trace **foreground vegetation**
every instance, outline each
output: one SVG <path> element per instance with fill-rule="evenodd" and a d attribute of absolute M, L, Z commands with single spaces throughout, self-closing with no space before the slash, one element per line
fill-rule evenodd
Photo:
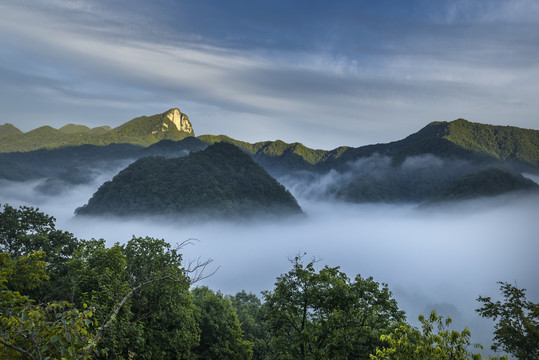
<path fill-rule="evenodd" d="M 351 279 L 337 267 L 324 267 L 318 271 L 314 260 L 308 262 L 300 255 L 291 260 L 291 270 L 277 278 L 273 289 L 263 293 L 263 299 L 243 291 L 231 297 L 205 287 L 193 287 L 202 277 L 211 275 L 205 271 L 209 261 L 184 264 L 180 251 L 182 244 L 175 248 L 163 240 L 135 237 L 125 244 L 106 247 L 104 240 L 80 240 L 67 232 L 56 229 L 54 218 L 28 207 L 14 208 L 5 204 L 0 215 L 0 358 L 7 359 L 311 359 L 482 359 L 471 347 L 469 330 L 456 331 L 449 328 L 451 321 L 434 313 L 420 318 L 421 330 L 410 326 L 386 284 L 359 275 Z M 483 306 L 477 311 L 483 316 L 497 320 L 493 346 L 522 359 L 536 359 L 539 354 L 539 304 L 525 300 L 525 290 L 501 282 L 503 303 L 484 296 L 477 299 Z"/>

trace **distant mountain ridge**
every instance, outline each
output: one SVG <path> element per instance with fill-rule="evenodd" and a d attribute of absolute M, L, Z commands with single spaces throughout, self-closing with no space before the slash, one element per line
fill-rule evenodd
<path fill-rule="evenodd" d="M 449 122 L 432 122 L 417 132 L 401 140 L 383 144 L 378 144 L 356 147 L 343 146 L 329 151 L 310 149 L 299 143 L 288 144 L 279 140 L 262 142 L 252 144 L 236 140 L 224 135 L 204 135 L 197 137 L 203 141 L 210 144 L 223 141 L 232 143 L 252 155 L 254 159 L 262 164 L 270 167 L 278 162 L 280 168 L 286 171 L 294 169 L 326 171 L 333 168 L 341 168 L 351 161 L 359 158 L 378 154 L 392 157 L 395 163 L 400 163 L 410 156 L 419 155 L 427 153 L 443 157 L 448 157 L 474 159 L 485 161 L 489 159 L 513 161 L 515 166 L 521 165 L 524 169 L 539 169 L 539 130 L 524 129 L 510 126 L 498 126 L 473 123 L 463 119 L 459 119 Z"/>
<path fill-rule="evenodd" d="M 147 146 L 165 139 L 174 140 L 180 140 L 186 137 L 195 135 L 191 123 L 186 115 L 177 108 L 173 108 L 163 113 L 147 116 L 137 117 L 115 128 L 111 128 L 107 126 L 96 127 L 91 129 L 83 125 L 69 124 L 59 129 L 55 129 L 49 126 L 44 126 L 24 133 L 11 124 L 0 125 L 0 152 L 24 152 L 42 149 L 52 149 L 66 146 L 93 145 L 105 145 L 117 143 L 124 143 Z"/>
<path fill-rule="evenodd" d="M 463 118 L 448 122 L 433 122 L 404 139 L 384 144 L 377 144 L 358 147 L 342 146 L 332 150 L 311 149 L 300 143 L 286 143 L 280 140 L 251 143 L 233 139 L 225 135 L 204 135 L 197 137 L 204 143 L 228 142 L 233 144 L 250 154 L 255 160 L 268 166 L 278 160 L 282 169 L 325 169 L 337 167 L 356 158 L 377 154 L 392 156 L 398 162 L 413 154 L 429 153 L 450 156 L 487 156 L 495 159 L 515 161 L 539 168 L 539 130 L 526 129 L 511 126 L 499 126 L 469 122 Z M 121 143 L 148 146 L 165 139 L 177 141 L 189 136 L 195 136 L 189 117 L 177 108 L 173 108 L 163 113 L 150 116 L 137 117 L 113 129 L 105 126 L 91 129 L 83 125 L 68 124 L 59 129 L 45 126 L 24 133 L 11 124 L 0 125 L 0 152 L 29 151 L 45 148 L 50 149 L 66 146 L 77 146 L 85 144 L 102 145 Z"/>
<path fill-rule="evenodd" d="M 0 153 L 0 179 L 19 181 L 34 179 L 47 179 L 39 188 L 46 192 L 61 191 L 63 186 L 90 182 L 105 168 L 111 171 L 146 156 L 182 157 L 216 143 L 230 143 L 241 149 L 270 174 L 305 198 L 333 199 L 352 202 L 421 202 L 436 198 L 450 198 L 442 195 L 455 181 L 462 179 L 459 190 L 469 185 L 475 188 L 483 181 L 486 188 L 510 191 L 527 188 L 518 178 L 520 173 L 539 174 L 539 131 L 508 126 L 498 126 L 473 123 L 463 119 L 447 122 L 433 122 L 403 139 L 394 142 L 356 147 L 343 146 L 332 150 L 311 149 L 300 143 L 286 143 L 280 140 L 251 143 L 234 139 L 224 135 L 204 135 L 195 137 L 189 119 L 176 108 L 163 113 L 147 117 L 138 117 L 114 129 L 93 129 L 80 125 L 69 124 L 57 130 L 50 127 L 40 127 L 41 137 L 50 142 L 56 138 L 100 139 L 101 143 L 68 146 L 24 152 Z M 13 138 L 28 137 L 32 132 L 21 135 L 13 125 L 0 126 L 0 145 Z M 480 172 L 492 168 L 505 172 L 504 176 L 491 171 Z M 488 176 L 492 176 L 495 186 L 487 181 Z M 480 197 L 482 192 L 474 190 L 473 194 Z"/>

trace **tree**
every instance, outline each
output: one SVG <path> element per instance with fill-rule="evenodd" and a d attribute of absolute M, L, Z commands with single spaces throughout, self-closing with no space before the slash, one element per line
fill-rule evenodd
<path fill-rule="evenodd" d="M 504 298 L 503 302 L 499 301 L 493 302 L 490 297 L 485 297 L 479 296 L 478 301 L 484 304 L 482 307 L 476 310 L 482 317 L 491 318 L 496 321 L 492 349 L 496 351 L 500 349 L 515 356 L 518 359 L 526 360 L 539 359 L 539 304 L 526 300 L 526 289 L 520 289 L 506 282 L 498 282 L 500 285 L 500 291 Z"/>
<path fill-rule="evenodd" d="M 235 295 L 228 297 L 237 314 L 242 329 L 244 333 L 244 338 L 253 344 L 253 359 L 256 360 L 266 359 L 269 353 L 269 336 L 267 330 L 267 325 L 264 320 L 265 306 L 255 294 L 248 293 L 243 290 Z"/>
<path fill-rule="evenodd" d="M 24 289 L 32 289 L 48 279 L 45 273 L 45 262 L 41 260 L 44 256 L 44 252 L 37 252 L 32 254 L 22 255 L 13 259 L 9 253 L 0 253 L 0 358 L 6 359 L 19 358 L 23 356 L 30 359 L 86 359 L 93 348 L 91 328 L 93 311 L 84 304 L 80 310 L 66 301 L 43 304 L 38 304 L 27 296 L 21 295 L 19 291 L 9 289 L 10 282 L 19 282 L 15 286 Z"/>
<path fill-rule="evenodd" d="M 200 272 L 209 262 L 190 263 L 186 268 L 182 264 L 182 257 L 179 251 L 182 245 L 174 248 L 164 240 L 145 237 L 133 237 L 126 245 L 116 244 L 110 248 L 106 247 L 104 240 L 94 240 L 84 241 L 82 247 L 78 249 L 69 264 L 72 288 L 70 292 L 73 303 L 87 303 L 94 307 L 98 324 L 94 341 L 99 351 L 112 359 L 134 356 L 140 359 L 191 359 L 194 355 L 191 349 L 198 345 L 200 331 L 195 319 L 195 308 L 189 292 L 190 283 L 200 280 Z"/>
<path fill-rule="evenodd" d="M 89 357 L 113 359 L 128 358 L 134 355 L 141 359 L 192 359 L 196 355 L 190 350 L 199 343 L 199 331 L 195 318 L 196 308 L 193 304 L 189 290 L 190 285 L 205 277 L 204 270 L 211 261 L 191 261 L 184 267 L 179 249 L 191 242 L 187 241 L 174 248 L 163 240 L 135 237 L 124 246 L 116 244 L 108 249 L 104 240 L 79 241 L 69 233 L 55 229 L 54 218 L 27 207 L 15 208 L 5 205 L 0 218 L 0 358 L 17 358 L 23 356 L 34 359 L 50 358 L 85 359 Z M 54 302 L 45 302 L 28 294 L 46 294 L 51 290 L 55 291 Z"/>
<path fill-rule="evenodd" d="M 252 343 L 244 339 L 242 330 L 236 313 L 229 299 L 225 298 L 220 292 L 215 293 L 207 287 L 198 287 L 192 290 L 193 300 L 199 310 L 197 317 L 197 321 L 201 329 L 200 340 L 200 344 L 194 349 L 200 359 L 243 359 L 247 360 L 252 358 Z"/>
<path fill-rule="evenodd" d="M 468 351 L 468 348 L 471 344 L 470 340 L 471 332 L 466 328 L 460 332 L 454 330 L 450 330 L 451 318 L 444 318 L 438 315 L 433 311 L 427 319 L 420 314 L 419 319 L 422 325 L 422 332 L 407 325 L 403 325 L 397 328 L 390 334 L 382 335 L 380 339 L 385 343 L 384 347 L 376 350 L 376 354 L 370 356 L 371 360 L 479 360 L 483 359 L 481 354 L 474 354 Z M 489 357 L 489 359 L 507 359 L 506 357 L 496 358 Z M 482 348 L 479 344 L 476 347 Z"/>
<path fill-rule="evenodd" d="M 74 252 L 81 244 L 71 233 L 56 229 L 54 217 L 45 214 L 34 208 L 23 206 L 18 209 L 5 204 L 0 214 L 0 251 L 10 254 L 14 258 L 41 252 L 43 255 L 42 259 L 46 265 L 48 277 L 50 281 L 42 283 L 40 287 L 35 287 L 31 289 L 26 289 L 26 294 L 39 301 L 48 300 L 60 300 L 66 289 L 64 279 L 67 273 L 67 264 Z M 10 281 L 10 287 L 14 290 L 21 290 L 16 288 L 17 282 Z"/>
<path fill-rule="evenodd" d="M 200 337 L 200 330 L 196 320 L 196 309 L 189 291 L 190 284 L 199 280 L 197 273 L 192 279 L 189 276 L 210 262 L 198 263 L 192 266 L 183 267 L 180 249 L 190 242 L 185 242 L 174 248 L 164 240 L 147 237 L 133 237 L 123 248 L 123 252 L 126 256 L 128 281 L 132 289 L 141 284 L 146 284 L 134 294 L 131 303 L 131 310 L 134 317 L 133 322 L 141 323 L 143 328 L 143 346 L 138 351 L 137 357 L 143 359 L 190 359 L 194 357 L 193 349 L 198 345 Z"/>
<path fill-rule="evenodd" d="M 345 359 L 350 358 L 367 359 L 380 343 L 380 335 L 389 332 L 405 320 L 404 312 L 398 309 L 397 304 L 387 286 L 376 282 L 371 278 L 363 278 L 359 275 L 352 281 L 338 268 L 325 267 L 317 273 L 314 260 L 304 266 L 299 255 L 292 260 L 293 267 L 289 272 L 278 277 L 274 290 L 270 292 L 264 292 L 267 307 L 266 318 L 271 339 L 270 345 L 276 357 L 282 359 Z"/>

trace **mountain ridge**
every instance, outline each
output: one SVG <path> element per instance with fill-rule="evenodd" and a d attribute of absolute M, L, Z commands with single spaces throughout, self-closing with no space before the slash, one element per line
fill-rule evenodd
<path fill-rule="evenodd" d="M 225 135 L 202 135 L 197 138 L 205 143 L 230 142 L 245 151 L 258 161 L 269 166 L 277 159 L 284 164 L 283 169 L 301 168 L 306 169 L 318 168 L 323 170 L 341 166 L 345 163 L 359 157 L 369 156 L 376 153 L 395 157 L 396 164 L 414 153 L 428 152 L 456 156 L 488 156 L 500 160 L 508 160 L 539 168 L 539 130 L 527 129 L 511 126 L 505 126 L 476 123 L 461 118 L 451 121 L 434 121 L 403 139 L 387 143 L 372 144 L 358 147 L 342 146 L 331 150 L 311 149 L 298 142 L 286 143 L 280 140 L 251 143 L 234 139 Z M 46 125 L 24 133 L 11 124 L 0 125 L 0 152 L 29 151 L 45 148 L 50 149 L 66 146 L 77 146 L 86 144 L 99 145 L 106 145 L 114 143 L 127 143 L 144 146 L 149 146 L 163 140 L 173 140 L 177 141 L 189 136 L 195 136 L 189 117 L 177 108 L 171 108 L 163 113 L 147 116 L 136 117 L 115 128 L 105 127 L 90 128 L 84 125 L 68 124 L 58 130 Z"/>
<path fill-rule="evenodd" d="M 76 146 L 89 144 L 94 145 L 106 145 L 116 143 L 126 143 L 147 146 L 165 139 L 180 140 L 186 137 L 195 135 L 188 117 L 177 108 L 172 108 L 163 113 L 147 116 L 143 116 L 132 119 L 114 128 L 102 126 L 91 129 L 85 125 L 69 124 L 57 129 L 47 125 L 31 130 L 25 133 L 10 124 L 0 125 L 0 152 L 24 152 L 36 150 L 43 148 L 51 149 L 69 146 Z"/>
<path fill-rule="evenodd" d="M 102 168 L 111 171 L 146 156 L 182 157 L 217 143 L 229 143 L 241 149 L 272 176 L 285 181 L 303 195 L 355 202 L 422 202 L 439 196 L 452 182 L 462 178 L 464 182 L 485 181 L 485 186 L 490 186 L 484 174 L 475 178 L 466 176 L 488 168 L 496 168 L 509 174 L 524 173 L 539 174 L 539 131 L 508 126 L 499 126 L 475 123 L 462 119 L 446 122 L 433 122 L 400 140 L 357 147 L 343 146 L 331 150 L 311 149 L 298 142 L 286 143 L 280 140 L 251 143 L 234 139 L 225 135 L 207 135 L 195 136 L 187 116 L 176 108 L 160 114 L 135 118 L 112 130 L 119 142 L 77 145 L 23 152 L 0 153 L 0 179 L 19 181 L 46 178 L 40 189 L 44 191 L 56 191 L 63 186 L 93 181 Z M 25 136 L 34 138 L 66 136 L 61 131 L 84 138 L 92 128 L 70 124 L 59 130 L 46 126 L 28 132 Z M 503 185 L 507 177 L 487 171 Z M 326 186 L 324 178 L 336 178 L 338 182 Z M 130 144 L 124 139 L 135 139 L 136 144 Z M 178 126 L 192 133 L 177 131 Z M 13 127 L 6 126 L 7 131 L 13 132 Z"/>

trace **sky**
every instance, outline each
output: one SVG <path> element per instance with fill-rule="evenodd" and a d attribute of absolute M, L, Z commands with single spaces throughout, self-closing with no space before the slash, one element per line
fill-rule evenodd
<path fill-rule="evenodd" d="M 535 0 L 408 0 L 351 1 L 166 0 L 18 0 L 0 2 L 0 124 L 11 123 L 25 132 L 46 124 L 58 128 L 69 123 L 115 127 L 137 116 L 157 114 L 176 106 L 190 117 L 196 134 L 223 134 L 250 142 L 281 139 L 287 142 L 301 142 L 310 147 L 331 149 L 341 145 L 358 146 L 401 139 L 433 121 L 450 121 L 461 117 L 476 122 L 539 129 L 539 2 Z"/>

